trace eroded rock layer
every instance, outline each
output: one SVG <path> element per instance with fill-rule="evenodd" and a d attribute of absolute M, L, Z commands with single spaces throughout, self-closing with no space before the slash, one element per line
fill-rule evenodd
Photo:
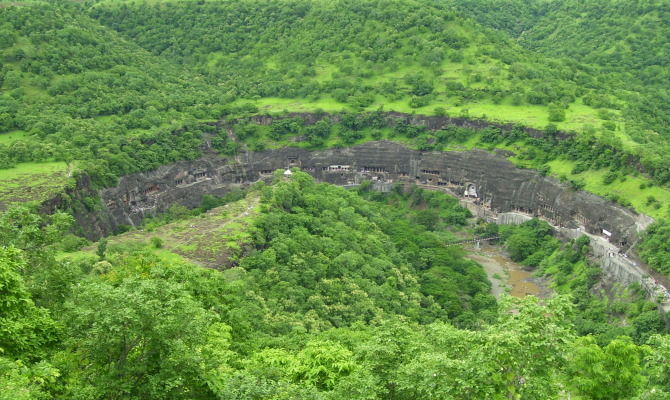
<path fill-rule="evenodd" d="M 245 187 L 259 180 L 269 178 L 274 170 L 296 167 L 311 174 L 319 181 L 342 185 L 353 185 L 369 179 L 383 190 L 395 183 L 415 183 L 431 187 L 447 189 L 495 212 L 518 211 L 543 217 L 557 225 L 583 229 L 593 234 L 606 235 L 611 242 L 624 246 L 632 244 L 638 232 L 650 223 L 651 219 L 587 192 L 572 190 L 551 178 L 541 176 L 537 171 L 517 168 L 503 157 L 481 150 L 462 152 L 420 152 L 390 141 L 377 141 L 353 147 L 315 151 L 296 148 L 287 148 L 246 153 L 230 158 L 210 157 L 168 165 L 151 172 L 129 175 L 120 179 L 118 186 L 100 192 L 104 209 L 95 215 L 81 216 L 86 221 L 80 221 L 87 236 L 93 238 L 110 233 L 122 225 L 137 225 L 143 217 L 164 211 L 174 203 L 190 207 L 198 206 L 204 194 L 221 195 L 237 187 Z"/>

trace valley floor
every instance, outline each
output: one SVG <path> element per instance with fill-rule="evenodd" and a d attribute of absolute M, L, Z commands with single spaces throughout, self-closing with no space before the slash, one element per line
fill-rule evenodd
<path fill-rule="evenodd" d="M 510 260 L 503 250 L 497 246 L 485 245 L 480 249 L 469 249 L 468 258 L 482 265 L 487 274 L 488 279 L 492 285 L 491 292 L 498 300 L 502 294 L 507 293 L 515 297 L 536 296 L 542 298 L 547 298 L 552 294 L 552 290 L 548 287 L 548 283 L 545 279 L 533 276 L 533 273 L 523 266 Z"/>

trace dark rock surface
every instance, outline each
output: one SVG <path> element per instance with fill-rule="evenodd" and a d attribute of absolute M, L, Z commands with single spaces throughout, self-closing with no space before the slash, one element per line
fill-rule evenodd
<path fill-rule="evenodd" d="M 428 130 L 438 130 L 453 126 L 479 130 L 487 128 L 497 128 L 506 132 L 518 127 L 529 136 L 537 138 L 541 138 L 546 136 L 545 131 L 510 123 L 506 123 L 494 122 L 482 119 L 475 119 L 462 117 L 432 116 L 412 114 L 391 111 L 387 112 L 382 112 L 378 112 L 382 118 L 386 126 L 392 126 L 399 121 L 403 121 L 409 124 L 425 126 Z M 279 116 L 269 115 L 254 115 L 248 119 L 252 122 L 261 125 L 269 125 L 276 119 L 299 117 L 308 125 L 314 124 L 320 120 L 326 119 L 336 124 L 341 121 L 341 114 L 301 112 L 294 112 Z M 573 137 L 574 133 L 562 131 L 558 131 L 551 136 L 562 139 Z M 221 129 L 226 125 L 225 121 L 220 121 L 211 124 Z"/>
<path fill-rule="evenodd" d="M 93 239 L 112 232 L 122 225 L 136 225 L 145 217 L 164 211 L 173 204 L 195 207 L 199 205 L 204 194 L 222 195 L 234 188 L 246 187 L 261 179 L 269 179 L 274 170 L 296 167 L 311 174 L 319 181 L 342 185 L 354 185 L 366 180 L 375 181 L 375 186 L 383 190 L 395 183 L 415 183 L 447 189 L 462 196 L 467 196 L 477 203 L 498 212 L 518 211 L 543 217 L 557 225 L 573 228 L 582 227 L 590 233 L 602 235 L 604 230 L 611 234 L 611 242 L 625 246 L 634 242 L 638 232 L 649 224 L 651 219 L 587 192 L 573 190 L 553 179 L 541 176 L 537 171 L 518 168 L 501 156 L 480 150 L 461 152 L 421 152 L 390 141 L 368 142 L 357 147 L 312 151 L 296 148 L 288 148 L 244 153 L 234 157 L 224 158 L 211 156 L 192 161 L 166 165 L 154 171 L 129 175 L 121 178 L 117 187 L 101 190 L 102 210 L 76 216 L 86 236 Z"/>

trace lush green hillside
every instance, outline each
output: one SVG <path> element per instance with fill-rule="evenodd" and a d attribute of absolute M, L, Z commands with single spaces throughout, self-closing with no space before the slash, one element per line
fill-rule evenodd
<path fill-rule="evenodd" d="M 639 32 L 626 52 L 620 52 L 625 62 L 615 63 L 606 48 L 617 48 L 605 25 L 558 30 L 574 19 L 575 10 L 582 10 L 590 18 L 603 14 L 608 22 L 620 8 L 591 1 L 579 7 L 559 6 L 552 2 L 533 2 L 526 8 L 519 2 L 472 1 L 455 4 L 409 0 L 330 3 L 304 0 L 278 2 L 249 1 L 175 2 L 99 2 L 53 6 L 27 2 L 28 6 L 4 6 L 0 45 L 3 59 L 0 105 L 0 130 L 6 131 L 0 144 L 0 160 L 5 167 L 28 161 L 96 160 L 95 166 L 82 164 L 85 169 L 96 169 L 101 182 L 110 182 L 113 176 L 198 155 L 202 127 L 194 125 L 196 119 L 219 118 L 237 104 L 254 104 L 264 110 L 309 110 L 378 109 L 433 113 L 511 121 L 542 128 L 551 125 L 597 138 L 600 143 L 634 154 L 649 171 L 665 167 L 668 151 L 664 134 L 664 86 L 663 64 L 662 23 L 657 32 L 652 22 L 626 28 Z M 646 19 L 662 18 L 663 7 L 655 5 L 623 7 L 615 25 L 623 27 L 635 12 L 646 12 Z M 546 52 L 559 57 L 589 53 L 590 35 L 604 36 L 601 47 L 578 59 L 594 65 L 589 66 L 564 58 L 547 58 Z M 511 39 L 475 23 L 470 16 L 487 25 L 521 35 L 519 41 L 543 56 L 523 49 Z M 99 22 L 119 32 L 123 37 L 100 25 Z"/>
<path fill-rule="evenodd" d="M 560 1 L 544 3 L 544 15 L 536 19 L 530 29 L 520 34 L 520 41 L 528 47 L 548 54 L 563 55 L 578 58 L 588 64 L 602 65 L 608 70 L 629 72 L 631 77 L 641 79 L 644 83 L 655 79 L 664 79 L 667 74 L 666 68 L 670 63 L 670 54 L 668 48 L 668 28 L 670 8 L 667 2 L 656 0 L 649 1 L 595 0 L 586 1 Z M 632 73 L 634 71 L 642 72 L 642 76 Z M 654 67 L 645 73 L 644 69 Z"/>
<path fill-rule="evenodd" d="M 604 85 L 576 63 L 536 57 L 515 44 L 461 16 L 439 2 L 379 0 L 325 2 L 304 0 L 278 1 L 244 1 L 136 3 L 103 2 L 92 8 L 91 15 L 153 53 L 174 62 L 191 66 L 237 97 L 252 100 L 265 109 L 302 110 L 320 108 L 326 110 L 377 108 L 432 113 L 439 107 L 454 115 L 467 115 L 519 122 L 542 128 L 552 121 L 565 128 L 580 129 L 587 123 L 598 127 L 601 122 L 596 110 L 583 104 L 582 97 L 599 92 Z"/>
<path fill-rule="evenodd" d="M 0 399 L 396 399 L 666 399 L 670 390 L 670 344 L 662 316 L 639 288 L 604 287 L 599 269 L 590 262 L 586 237 L 564 243 L 552 236 L 549 226 L 539 221 L 503 228 L 477 221 L 450 196 L 397 186 L 388 194 L 318 184 L 306 173 L 295 171 L 289 179 L 278 173 L 274 182 L 221 198 L 207 196 L 194 211 L 176 206 L 128 231 L 93 244 L 66 232 L 73 219 L 61 212 L 47 217 L 23 206 L 0 213 Z M 202 155 L 204 150 L 226 154 L 292 145 L 312 149 L 347 146 L 387 138 L 421 150 L 504 149 L 517 165 L 535 169 L 660 219 L 641 244 L 641 254 L 657 271 L 670 272 L 668 215 L 670 171 L 667 98 L 668 70 L 667 6 L 660 1 L 382 0 L 267 0 L 119 1 L 0 2 L 0 205 L 48 198 L 72 182 L 78 172 L 87 172 L 97 186 L 112 185 L 116 176 Z M 464 236 L 496 234 L 512 259 L 545 276 L 558 296 L 547 300 L 494 298 L 482 267 L 464 256 L 463 248 L 444 245 Z M 390 110 L 512 122 L 545 130 L 533 136 L 520 127 L 448 128 L 436 131 L 386 117 Z M 316 111 L 324 119 L 314 124 L 282 111 Z M 250 117 L 268 111 L 277 117 L 268 125 L 257 125 Z M 204 122 L 225 119 L 224 129 Z"/>
<path fill-rule="evenodd" d="M 657 142 L 649 130 L 662 134 L 664 142 L 668 140 L 670 120 L 670 94 L 668 90 L 670 83 L 670 9 L 666 1 L 609 1 L 591 0 L 583 2 L 556 2 L 547 14 L 536 23 L 534 27 L 520 37 L 520 42 L 532 49 L 545 54 L 569 57 L 591 64 L 601 66 L 603 71 L 612 72 L 618 79 L 622 88 L 627 88 L 640 94 L 625 100 L 629 103 L 628 118 L 636 124 L 629 130 L 631 136 L 640 143 Z"/>
<path fill-rule="evenodd" d="M 472 16 L 487 26 L 503 30 L 525 47 L 535 53 L 553 57 L 568 58 L 593 67 L 612 84 L 612 94 L 623 104 L 622 115 L 626 122 L 625 135 L 637 144 L 627 143 L 648 159 L 667 158 L 670 120 L 670 95 L 667 90 L 670 85 L 670 51 L 668 46 L 670 31 L 670 16 L 667 1 L 586 0 L 582 1 L 481 1 L 477 1 L 453 2 L 464 14 Z M 599 108 L 603 99 L 592 98 L 587 103 Z"/>
<path fill-rule="evenodd" d="M 0 117 L 3 131 L 0 152 L 5 167 L 21 162 L 64 161 L 66 173 L 75 159 L 102 184 L 109 184 L 119 174 L 154 168 L 160 164 L 199 155 L 203 129 L 196 120 L 214 119 L 237 110 L 236 104 L 248 112 L 282 110 L 338 110 L 383 109 L 489 118 L 535 126 L 575 130 L 601 148 L 624 149 L 628 157 L 640 158 L 645 171 L 661 183 L 668 181 L 665 141 L 642 129 L 631 129 L 629 114 L 644 118 L 645 113 L 630 113 L 630 93 L 616 90 L 616 76 L 577 63 L 535 55 L 494 31 L 488 30 L 441 3 L 391 0 L 329 3 L 303 0 L 278 2 L 249 1 L 175 2 L 98 2 L 78 4 L 63 2 L 60 6 L 36 5 L 3 8 L 2 49 L 4 62 Z M 499 9 L 502 15 L 513 15 L 522 8 L 520 3 L 467 2 L 457 5 L 462 13 L 476 9 L 474 15 L 482 22 L 500 19 L 492 12 Z M 550 6 L 536 3 L 515 19 L 526 29 Z M 8 175 L 3 202 L 26 197 L 10 189 L 18 182 L 28 182 L 20 174 Z M 624 199 L 647 211 L 643 201 L 624 194 Z M 556 166 L 564 176 L 565 169 L 580 168 L 565 163 Z M 644 136 L 649 144 L 639 144 L 635 135 Z M 236 148 L 225 145 L 220 151 L 234 152 Z M 588 189 L 597 188 L 585 177 Z M 98 23 L 117 30 L 121 36 Z"/>
<path fill-rule="evenodd" d="M 55 255 L 65 249 L 60 237 L 70 219 L 61 213 L 46 219 L 19 207 L 0 215 L 0 278 L 3 289 L 0 335 L 0 384 L 7 399 L 71 398 L 262 399 L 342 399 L 493 398 L 556 399 L 569 395 L 584 398 L 623 399 L 638 395 L 662 394 L 667 382 L 668 336 L 655 335 L 660 319 L 648 302 L 600 299 L 588 293 L 597 275 L 584 256 L 584 239 L 562 249 L 545 224 L 536 221 L 501 232 L 514 258 L 559 276 L 565 291 L 586 291 L 573 301 L 561 297 L 547 300 L 503 298 L 499 305 L 488 293 L 489 285 L 482 267 L 464 258 L 460 248 L 442 246 L 458 232 L 463 233 L 466 213 L 453 198 L 432 192 L 357 193 L 315 182 L 297 170 L 290 179 L 279 179 L 271 186 L 258 186 L 245 198 L 196 217 L 182 215 L 162 226 L 155 220 L 143 243 L 130 233 L 80 252 Z M 250 207 L 251 238 L 240 238 L 249 248 L 236 267 L 221 271 L 196 266 L 176 254 L 192 243 L 186 229 L 192 224 L 233 229 L 238 210 Z M 577 337 L 586 332 L 597 333 L 598 342 L 592 337 Z M 478 225 L 480 234 L 497 227 Z M 619 334 L 630 334 L 642 346 Z M 228 242 L 237 240 L 227 231 Z"/>
<path fill-rule="evenodd" d="M 97 176 L 103 178 L 157 166 L 175 160 L 199 155 L 199 132 L 188 128 L 198 118 L 215 116 L 221 113 L 211 111 L 211 105 L 220 103 L 215 90 L 196 74 L 181 70 L 160 58 L 155 57 L 84 15 L 73 6 L 27 5 L 0 8 L 0 51 L 3 62 L 0 72 L 0 127 L 4 139 L 0 145 L 0 167 L 6 168 L 18 163 L 32 161 L 95 161 L 95 165 L 82 163 L 82 168 L 100 171 Z"/>
<path fill-rule="evenodd" d="M 670 62 L 668 50 L 668 3 L 661 0 L 639 1 L 609 0 L 584 0 L 580 1 L 532 0 L 528 1 L 514 0 L 469 0 L 449 2 L 464 15 L 472 17 L 483 25 L 505 32 L 531 50 L 544 54 L 577 59 L 582 63 L 603 66 L 605 71 L 625 72 L 632 79 L 648 83 L 658 79 L 665 79 L 667 72 L 665 68 Z"/>
<path fill-rule="evenodd" d="M 451 115 L 466 115 L 518 122 L 541 128 L 554 121 L 560 128 L 578 131 L 598 129 L 605 140 L 619 140 L 621 145 L 650 158 L 666 152 L 657 148 L 666 132 L 666 111 L 657 99 L 665 97 L 665 72 L 657 70 L 664 65 L 663 22 L 663 7 L 657 4 L 619 6 L 617 2 L 485 1 L 453 2 L 372 1 L 331 3 L 295 0 L 280 2 L 199 2 L 127 3 L 103 2 L 92 9 L 92 15 L 153 53 L 196 68 L 241 98 L 258 99 L 257 104 L 268 109 L 304 110 L 309 109 L 375 108 L 382 105 L 387 109 L 432 113 L 438 106 Z M 533 52 L 526 51 L 498 32 L 484 29 L 468 16 L 491 28 L 505 29 Z M 621 47 L 623 32 L 627 32 L 626 47 Z M 636 14 L 646 16 L 631 25 Z M 254 13 L 252 21 L 244 17 Z M 584 20 L 600 22 L 580 24 Z"/>
<path fill-rule="evenodd" d="M 482 25 L 491 28 L 504 32 L 515 38 L 524 33 L 535 26 L 540 18 L 549 12 L 550 7 L 561 1 L 555 0 L 445 0 L 446 3 L 466 16 L 471 17 Z"/>
<path fill-rule="evenodd" d="M 474 19 L 491 27 L 506 30 L 510 36 L 523 33 L 524 38 L 571 15 L 553 2 L 484 1 L 452 2 L 375 1 L 326 3 L 317 1 L 295 0 L 279 2 L 248 1 L 99 3 L 91 8 L 91 15 L 149 51 L 200 73 L 235 97 L 237 104 L 253 104 L 263 111 L 348 110 L 379 109 L 458 116 L 483 117 L 490 120 L 511 121 L 542 128 L 573 130 L 600 151 L 581 164 L 566 160 L 550 165 L 556 176 L 583 182 L 589 190 L 622 198 L 639 209 L 657 215 L 647 198 L 665 197 L 660 193 L 644 193 L 624 187 L 612 193 L 609 184 L 602 185 L 603 165 L 591 161 L 612 149 L 626 154 L 626 165 L 641 165 L 646 174 L 662 185 L 670 176 L 666 154 L 670 153 L 665 134 L 663 103 L 664 87 L 634 79 L 636 64 L 612 69 L 607 65 L 558 51 L 548 58 L 548 53 L 519 39 L 535 51 L 524 50 L 510 37 L 477 24 Z M 587 52 L 588 42 L 574 43 L 568 39 L 564 47 Z M 630 174 L 620 162 L 611 173 Z M 540 25 L 542 18 L 553 19 L 551 24 Z M 546 159 L 531 166 L 542 169 Z M 647 185 L 643 179 L 634 185 Z M 554 45 L 545 40 L 547 48 Z"/>

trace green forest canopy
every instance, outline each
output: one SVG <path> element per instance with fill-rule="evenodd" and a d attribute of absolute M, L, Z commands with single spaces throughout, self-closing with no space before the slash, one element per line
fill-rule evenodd
<path fill-rule="evenodd" d="M 248 255 L 224 272 L 200 268 L 163 248 L 160 239 L 141 244 L 99 242 L 95 251 L 70 252 L 83 242 L 65 233 L 72 219 L 64 213 L 44 216 L 25 206 L 10 208 L 0 218 L 0 399 L 72 398 L 333 399 L 499 398 L 548 399 L 569 395 L 592 399 L 667 398 L 670 385 L 670 343 L 658 311 L 633 287 L 606 297 L 598 287 L 599 270 L 589 263 L 584 239 L 561 245 L 538 220 L 499 231 L 512 258 L 552 278 L 558 297 L 545 301 L 492 298 L 484 271 L 457 248 L 443 246 L 466 221 L 468 214 L 450 198 L 418 191 L 383 195 L 316 184 L 309 176 L 296 172 L 291 180 L 256 189 L 262 206 L 249 231 Z M 118 176 L 202 155 L 205 139 L 220 155 L 281 145 L 304 135 L 300 147 L 321 148 L 384 138 L 402 141 L 422 150 L 503 148 L 516 152 L 515 163 L 556 174 L 573 187 L 608 192 L 611 200 L 662 217 L 669 205 L 660 188 L 669 181 L 667 7 L 663 1 L 461 1 L 378 0 L 336 1 L 239 1 L 17 2 L 0 4 L 0 169 L 19 166 L 31 173 L 7 186 L 29 186 L 47 161 L 61 169 L 61 179 L 75 168 L 92 176 L 96 187 L 112 185 Z M 390 125 L 380 120 L 380 109 L 506 121 L 545 129 L 544 138 L 531 138 L 521 129 L 450 129 L 434 132 L 402 122 Z M 339 123 L 307 125 L 300 118 L 288 118 L 261 128 L 248 123 L 245 116 L 282 110 L 343 112 Z M 640 249 L 651 266 L 667 274 L 670 231 L 662 220 L 650 230 Z M 206 122 L 228 117 L 240 141 L 235 142 Z M 575 131 L 577 136 L 561 140 L 558 129 Z M 477 225 L 474 230 L 487 233 L 497 227 Z M 626 179 L 636 187 L 619 190 Z"/>
<path fill-rule="evenodd" d="M 276 102 L 280 110 L 287 107 L 284 98 L 311 109 L 376 108 L 383 103 L 387 108 L 432 113 L 437 105 L 459 114 L 472 107 L 484 110 L 473 114 L 545 127 L 549 120 L 579 128 L 588 120 L 597 129 L 601 121 L 596 108 L 610 108 L 610 118 L 617 119 L 619 104 L 583 105 L 582 97 L 603 92 L 603 86 L 592 79 L 592 71 L 572 63 L 537 57 L 442 6 L 420 7 L 408 0 L 393 3 L 393 8 L 373 1 L 344 3 L 335 6 L 309 1 L 270 2 L 144 3 L 104 3 L 90 8 L 91 20 L 85 7 L 71 4 L 3 8 L 0 46 L 3 56 L 0 130 L 22 132 L 5 152 L 5 167 L 20 161 L 40 161 L 50 158 L 83 160 L 104 158 L 115 175 L 179 158 L 188 158 L 193 150 L 181 140 L 169 149 L 150 149 L 150 157 L 134 158 L 139 149 L 125 150 L 136 142 L 162 145 L 165 131 L 174 131 L 194 120 L 221 118 L 225 104 L 241 99 Z M 193 133 L 193 125 L 187 125 L 186 132 Z M 185 148 L 181 153 L 174 153 L 174 148 Z M 123 36 L 100 24 L 117 29 Z"/>
<path fill-rule="evenodd" d="M 316 184 L 309 175 L 296 171 L 291 179 L 257 187 L 249 196 L 260 196 L 262 207 L 255 224 L 251 254 L 226 272 L 205 269 L 165 254 L 153 239 L 144 245 L 118 245 L 56 257 L 60 237 L 72 219 L 65 214 L 42 217 L 21 206 L 0 215 L 0 277 L 3 287 L 0 376 L 4 397 L 16 399 L 64 398 L 323 399 L 509 398 L 556 399 L 568 392 L 588 398 L 617 399 L 644 393 L 662 393 L 668 382 L 668 335 L 657 335 L 643 301 L 609 304 L 588 295 L 576 299 L 557 297 L 540 303 L 534 298 L 493 300 L 482 267 L 463 257 L 462 249 L 441 245 L 464 220 L 465 212 L 452 197 L 418 190 L 385 195 L 363 191 L 359 193 L 325 184 Z M 582 242 L 564 249 L 548 235 L 546 224 L 536 221 L 502 233 L 508 242 L 533 238 L 527 263 L 543 259 L 543 266 L 562 269 L 568 259 L 584 264 Z M 613 326 L 628 303 L 624 314 L 636 322 L 633 329 Z M 589 286 L 589 273 L 574 281 Z M 586 329 L 599 335 L 579 337 Z M 608 323 L 601 319 L 610 312 L 613 319 Z"/>
<path fill-rule="evenodd" d="M 153 168 L 166 162 L 198 157 L 205 129 L 197 121 L 217 119 L 251 102 L 246 112 L 291 110 L 343 110 L 384 109 L 479 117 L 520 123 L 540 128 L 557 127 L 596 137 L 602 144 L 634 154 L 642 163 L 658 168 L 666 164 L 665 125 L 648 118 L 664 118 L 662 109 L 643 109 L 641 104 L 665 104 L 657 101 L 665 85 L 646 84 L 630 78 L 642 67 L 639 62 L 621 64 L 616 70 L 594 60 L 576 62 L 569 54 L 536 54 L 539 44 L 528 51 L 510 38 L 467 19 L 514 33 L 519 29 L 492 24 L 497 9 L 486 0 L 454 4 L 414 0 L 329 3 L 303 0 L 275 2 L 254 1 L 154 2 L 15 3 L 31 5 L 1 8 L 4 23 L 0 28 L 1 71 L 0 130 L 10 133 L 0 145 L 0 166 L 9 167 L 19 162 L 55 160 L 69 162 L 79 159 L 80 168 L 96 172 L 103 184 L 110 184 L 115 176 Z M 554 4 L 539 2 L 513 19 L 530 28 Z M 502 9 L 513 15 L 522 6 L 510 0 Z M 583 49 L 587 43 L 571 43 L 570 48 Z M 642 50 L 630 58 L 646 58 Z"/>
<path fill-rule="evenodd" d="M 646 84 L 630 78 L 642 67 L 639 62 L 623 63 L 616 69 L 595 60 L 577 62 L 566 54 L 537 54 L 537 48 L 515 38 L 515 28 L 494 25 L 496 7 L 485 1 L 456 4 L 409 0 L 330 3 L 300 0 L 278 2 L 249 1 L 171 2 L 92 2 L 22 3 L 1 9 L 0 48 L 2 55 L 0 110 L 0 130 L 6 132 L 0 141 L 0 166 L 5 168 L 28 161 L 61 161 L 92 173 L 102 185 L 110 185 L 117 176 L 178 160 L 197 157 L 207 129 L 200 121 L 218 119 L 228 114 L 289 110 L 394 110 L 478 117 L 520 123 L 540 128 L 573 130 L 610 148 L 625 150 L 650 170 L 670 169 L 666 156 L 665 124 L 639 118 L 665 118 L 661 109 L 642 109 L 634 104 L 666 104 L 657 100 L 667 85 Z M 540 1 L 514 19 L 529 30 L 550 5 Z M 490 27 L 506 29 L 512 36 L 508 38 L 466 17 L 470 16 Z M 502 10 L 512 15 L 522 6 L 510 0 Z M 582 49 L 589 43 L 571 43 L 570 48 Z M 631 58 L 647 58 L 642 49 Z M 663 183 L 670 174 L 664 174 L 658 180 Z M 660 80 L 663 74 L 651 73 Z"/>

